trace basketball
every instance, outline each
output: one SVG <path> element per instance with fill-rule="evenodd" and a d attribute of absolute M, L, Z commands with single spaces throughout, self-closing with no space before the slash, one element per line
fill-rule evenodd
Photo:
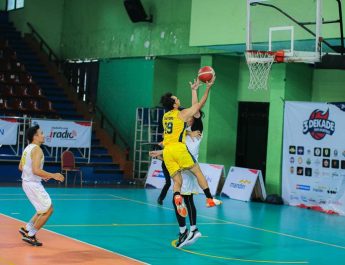
<path fill-rule="evenodd" d="M 205 83 L 211 80 L 213 77 L 215 73 L 215 72 L 213 68 L 209 66 L 205 66 L 205 67 L 200 68 L 198 72 L 198 76 L 199 80 Z"/>

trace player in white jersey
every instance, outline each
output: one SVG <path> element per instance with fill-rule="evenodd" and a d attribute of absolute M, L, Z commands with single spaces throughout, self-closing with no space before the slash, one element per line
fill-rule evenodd
<path fill-rule="evenodd" d="M 37 240 L 36 235 L 37 231 L 42 228 L 52 214 L 53 210 L 52 203 L 49 195 L 46 191 L 41 183 L 42 179 L 46 181 L 50 179 L 54 179 L 61 182 L 64 181 L 64 176 L 59 173 L 50 173 L 43 170 L 44 158 L 43 152 L 40 146 L 44 143 L 44 134 L 37 124 L 36 126 L 30 127 L 27 132 L 27 139 L 30 144 L 24 149 L 19 166 L 19 170 L 22 171 L 22 187 L 29 200 L 36 210 L 35 214 L 26 226 L 19 229 L 20 234 L 23 236 L 22 240 L 34 246 L 42 246 L 42 243 Z"/>

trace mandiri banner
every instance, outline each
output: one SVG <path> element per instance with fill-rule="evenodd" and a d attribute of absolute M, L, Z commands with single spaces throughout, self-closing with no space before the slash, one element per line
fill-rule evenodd
<path fill-rule="evenodd" d="M 14 118 L 0 118 L 0 145 L 16 145 L 17 143 L 18 121 Z"/>
<path fill-rule="evenodd" d="M 244 201 L 250 201 L 254 196 L 259 198 L 264 201 L 266 198 L 266 192 L 261 171 L 261 170 L 243 168 L 239 167 L 231 167 L 230 169 L 222 190 L 221 195 L 224 195 L 233 199 Z"/>
<path fill-rule="evenodd" d="M 83 122 L 65 121 L 47 120 L 33 119 L 31 124 L 38 124 L 42 130 L 45 135 L 45 145 L 52 147 L 60 147 L 83 148 L 88 148 L 91 146 L 92 122 Z"/>
<path fill-rule="evenodd" d="M 290 205 L 308 208 L 328 213 L 336 213 L 341 215 L 345 215 L 345 111 L 345 103 L 338 103 L 334 104 L 328 103 L 286 102 L 285 106 L 282 175 L 283 182 L 282 184 L 283 198 L 286 203 Z"/>
<path fill-rule="evenodd" d="M 207 181 L 212 195 L 216 195 L 217 190 L 219 182 L 224 170 L 224 166 L 222 165 L 207 164 L 203 163 L 198 163 Z M 145 186 L 148 187 L 162 189 L 165 183 L 165 178 L 162 169 L 162 161 L 157 159 L 153 159 L 148 172 L 146 181 Z M 202 190 L 199 186 L 199 193 L 203 194 Z M 172 184 L 170 188 L 171 190 L 173 186 L 173 179 Z M 186 173 L 181 173 L 184 174 Z"/>

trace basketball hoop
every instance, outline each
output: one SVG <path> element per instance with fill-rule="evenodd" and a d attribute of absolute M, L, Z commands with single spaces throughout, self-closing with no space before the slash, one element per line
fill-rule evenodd
<path fill-rule="evenodd" d="M 248 66 L 250 74 L 250 80 L 248 88 L 252 90 L 267 90 L 267 83 L 271 67 L 276 57 L 277 52 L 267 51 L 247 50 L 245 53 Z M 283 61 L 284 55 L 279 54 L 279 62 Z"/>

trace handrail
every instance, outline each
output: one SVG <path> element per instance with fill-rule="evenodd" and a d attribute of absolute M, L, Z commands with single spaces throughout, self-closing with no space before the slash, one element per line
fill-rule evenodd
<path fill-rule="evenodd" d="M 43 38 L 36 30 L 31 23 L 27 22 L 27 25 L 31 31 L 31 34 L 34 36 L 36 36 L 39 42 L 40 46 L 40 50 L 43 50 L 44 46 L 48 51 L 48 54 L 49 60 L 55 62 L 58 67 L 59 67 L 60 63 L 60 61 L 58 57 L 54 52 Z M 54 57 L 54 61 L 53 59 Z"/>
<path fill-rule="evenodd" d="M 119 133 L 119 132 L 111 122 L 101 109 L 96 105 L 95 108 L 97 113 L 98 111 L 101 116 L 100 125 L 103 130 L 104 126 L 104 120 L 107 122 L 113 131 L 112 139 L 114 144 L 116 143 L 116 139 L 117 137 L 121 140 L 125 147 L 126 155 L 126 160 L 129 160 L 130 146 L 123 136 Z"/>

